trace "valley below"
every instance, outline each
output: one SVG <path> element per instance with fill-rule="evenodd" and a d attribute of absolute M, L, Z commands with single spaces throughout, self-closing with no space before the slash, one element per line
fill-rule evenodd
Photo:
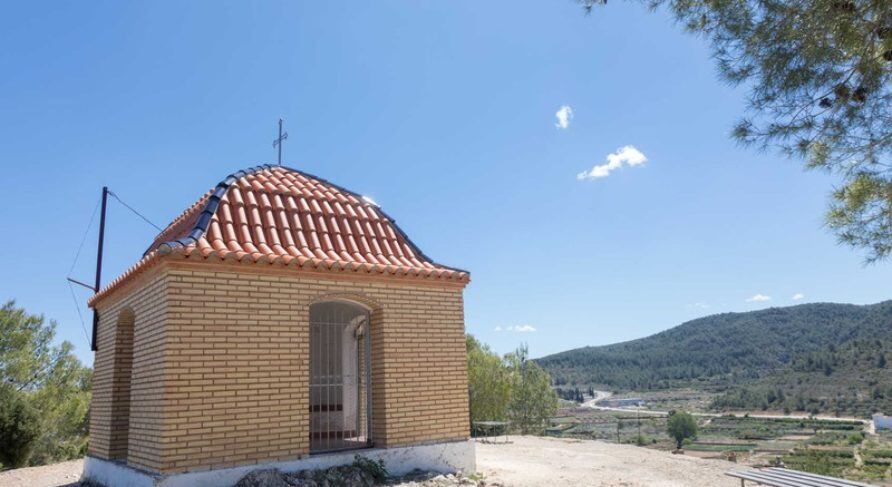
<path fill-rule="evenodd" d="M 676 449 L 666 430 L 667 417 L 674 411 L 690 412 L 697 420 L 698 433 L 683 445 L 684 455 L 734 462 L 750 466 L 784 465 L 790 468 L 882 485 L 892 485 L 892 431 L 876 431 L 870 418 L 876 413 L 892 413 L 892 367 L 886 364 L 892 357 L 892 301 L 864 306 L 820 303 L 742 313 L 728 313 L 700 318 L 646 338 L 605 346 L 579 348 L 536 360 L 552 375 L 563 404 L 546 434 L 561 438 L 590 439 L 667 451 Z"/>
<path fill-rule="evenodd" d="M 692 410 L 692 414 L 697 418 L 699 433 L 683 446 L 684 455 L 705 459 L 719 460 L 754 467 L 782 465 L 790 468 L 882 485 L 892 485 L 892 431 L 875 432 L 870 421 L 858 418 L 846 418 L 785 414 L 781 412 L 752 412 L 720 413 Z M 682 403 L 688 405 L 709 401 L 692 399 L 690 392 L 683 393 L 676 401 L 670 400 L 671 394 L 662 391 L 649 403 L 649 393 L 613 395 L 603 391 L 582 403 L 565 403 L 545 434 L 566 439 L 600 440 L 611 443 L 635 445 L 640 447 L 668 452 L 676 448 L 665 430 L 669 410 L 662 410 L 659 405 Z M 612 399 L 631 397 L 643 399 L 645 404 L 641 408 L 598 406 L 608 397 Z"/>

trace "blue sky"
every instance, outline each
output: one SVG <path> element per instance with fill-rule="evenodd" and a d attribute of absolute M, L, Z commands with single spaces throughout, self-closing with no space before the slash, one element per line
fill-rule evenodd
<path fill-rule="evenodd" d="M 889 263 L 863 267 L 861 253 L 839 246 L 821 223 L 827 195 L 836 181 L 824 173 L 804 172 L 798 162 L 738 147 L 727 134 L 743 108 L 744 91 L 720 83 L 703 40 L 683 34 L 663 12 L 651 13 L 635 3 L 612 2 L 587 17 L 574 2 L 194 2 L 18 2 L 4 5 L 0 23 L 0 154 L 4 183 L 0 220 L 0 295 L 59 322 L 59 338 L 70 340 L 86 363 L 92 360 L 65 278 L 103 184 L 159 224 L 165 224 L 229 172 L 276 159 L 271 145 L 278 116 L 287 119 L 286 163 L 373 197 L 436 260 L 473 271 L 466 293 L 466 328 L 503 353 L 526 340 L 534 357 L 583 345 L 604 344 L 643 336 L 705 314 L 818 301 L 869 303 L 890 298 Z M 109 281 L 137 259 L 153 237 L 154 230 L 114 202 L 110 204 L 104 281 Z M 73 276 L 90 281 L 95 257 L 95 225 Z M 578 179 L 626 145 L 604 177 Z M 556 114 L 565 105 L 574 113 L 563 129 Z"/>

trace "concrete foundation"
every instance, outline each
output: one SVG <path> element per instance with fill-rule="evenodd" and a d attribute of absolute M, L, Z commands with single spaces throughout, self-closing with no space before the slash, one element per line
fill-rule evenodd
<path fill-rule="evenodd" d="M 474 440 L 467 440 L 396 448 L 377 448 L 308 456 L 297 460 L 256 464 L 230 468 L 161 475 L 139 470 L 119 463 L 88 456 L 85 460 L 83 478 L 97 482 L 109 487 L 230 487 L 252 470 L 274 469 L 289 472 L 311 469 L 321 469 L 352 463 L 356 454 L 375 460 L 383 460 L 387 471 L 393 475 L 401 475 L 415 469 L 445 473 L 462 472 L 466 474 L 474 473 L 476 468 Z"/>

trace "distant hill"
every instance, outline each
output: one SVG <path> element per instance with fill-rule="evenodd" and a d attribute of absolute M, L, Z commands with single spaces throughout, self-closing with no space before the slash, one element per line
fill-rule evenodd
<path fill-rule="evenodd" d="M 734 409 L 761 409 L 806 411 L 814 413 L 833 413 L 865 417 L 875 412 L 892 413 L 892 364 L 887 364 L 892 357 L 892 341 L 885 339 L 864 338 L 828 345 L 820 350 L 799 355 L 787 366 L 773 370 L 756 379 L 728 384 L 723 388 L 723 393 L 713 400 L 713 408 L 721 410 Z"/>
<path fill-rule="evenodd" d="M 879 394 L 892 396 L 892 384 L 886 379 L 886 360 L 892 361 L 892 300 L 870 305 L 818 303 L 740 313 L 726 313 L 699 318 L 646 338 L 605 346 L 579 348 L 541 358 L 536 361 L 549 371 L 559 385 L 601 386 L 622 390 L 648 390 L 700 385 L 730 392 L 717 401 L 719 407 L 765 402 L 777 393 L 768 389 L 783 389 L 794 394 L 802 393 L 790 381 L 820 386 L 822 398 L 800 398 L 812 408 L 817 400 L 822 410 L 835 407 L 834 396 L 840 394 L 857 396 L 871 393 L 869 381 L 884 390 Z M 752 397 L 734 398 L 729 394 L 743 390 L 742 385 L 752 386 Z M 845 381 L 861 380 L 856 393 Z M 783 405 L 795 404 L 794 398 L 784 398 Z M 783 403 L 770 401 L 768 406 L 775 407 Z"/>

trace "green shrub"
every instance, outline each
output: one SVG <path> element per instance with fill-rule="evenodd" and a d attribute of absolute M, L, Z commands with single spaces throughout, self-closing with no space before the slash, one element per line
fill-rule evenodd
<path fill-rule="evenodd" d="M 802 455 L 818 455 L 833 458 L 839 458 L 850 459 L 854 458 L 854 451 L 850 449 L 821 449 L 799 448 L 794 449 L 795 454 Z"/>
<path fill-rule="evenodd" d="M 825 451 L 809 449 L 805 451 L 801 454 L 788 456 L 784 458 L 784 463 L 791 468 L 821 475 L 839 476 L 843 468 L 852 466 L 853 462 L 838 458 L 834 458 Z"/>
<path fill-rule="evenodd" d="M 884 459 L 865 459 L 864 461 L 864 465 L 873 466 L 889 466 L 892 461 Z"/>
<path fill-rule="evenodd" d="M 728 451 L 745 452 L 753 449 L 757 446 L 754 444 L 737 444 L 699 443 L 693 443 L 686 446 L 686 450 L 697 451 L 707 451 L 721 452 Z"/>
<path fill-rule="evenodd" d="M 860 469 L 858 477 L 863 480 L 884 480 L 886 471 L 889 465 L 872 465 L 866 464 Z"/>
<path fill-rule="evenodd" d="M 0 387 L 0 462 L 4 468 L 17 468 L 26 464 L 40 434 L 40 419 L 36 410 L 27 402 L 27 398 L 21 393 L 6 384 Z"/>
<path fill-rule="evenodd" d="M 872 449 L 864 452 L 870 455 L 876 457 L 892 458 L 892 449 Z"/>
<path fill-rule="evenodd" d="M 382 483 L 386 481 L 388 474 L 383 460 L 373 460 L 358 454 L 354 456 L 353 468 L 354 467 L 365 472 L 377 483 Z"/>

